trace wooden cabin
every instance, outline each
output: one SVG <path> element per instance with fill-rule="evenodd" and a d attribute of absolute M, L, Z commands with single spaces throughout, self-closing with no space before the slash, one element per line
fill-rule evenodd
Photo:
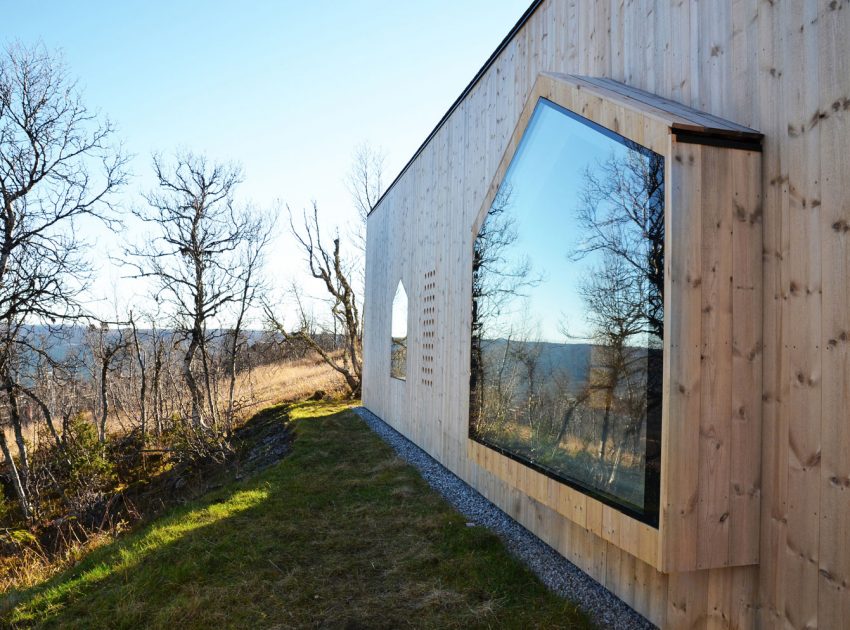
<path fill-rule="evenodd" d="M 524 15 L 425 141 L 368 217 L 363 404 L 651 621 L 668 628 L 850 628 L 850 20 L 849 0 L 658 2 L 537 0 Z"/>

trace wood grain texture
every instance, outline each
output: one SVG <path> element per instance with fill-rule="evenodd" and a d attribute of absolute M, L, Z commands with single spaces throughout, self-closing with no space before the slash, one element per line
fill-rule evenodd
<path fill-rule="evenodd" d="M 850 615 L 850 556 L 846 544 L 850 530 L 850 421 L 850 285 L 850 205 L 848 199 L 850 128 L 850 2 L 843 0 L 673 2 L 606 0 L 547 0 L 512 40 L 369 218 L 364 351 L 364 404 L 478 488 L 502 508 L 536 530 L 559 551 L 659 625 L 671 627 L 844 627 Z M 496 475 L 468 460 L 465 447 L 468 373 L 470 315 L 465 298 L 472 275 L 464 261 L 470 256 L 472 226 L 540 71 L 609 78 L 766 134 L 760 186 L 762 208 L 740 212 L 761 217 L 751 228 L 764 231 L 762 251 L 732 257 L 734 273 L 763 265 L 764 283 L 759 301 L 742 281 L 731 288 L 732 318 L 739 309 L 753 309 L 752 325 L 763 330 L 763 348 L 747 347 L 732 336 L 731 432 L 734 440 L 750 440 L 762 446 L 761 471 L 755 475 L 747 462 L 730 458 L 729 514 L 739 511 L 753 520 L 752 499 L 761 485 L 759 565 L 662 574 L 639 559 L 622 561 L 623 552 L 604 539 L 603 511 L 586 503 L 583 528 L 540 502 L 536 508 Z M 425 267 L 437 269 L 436 381 L 428 393 L 389 380 L 389 307 L 395 283 L 403 276 L 407 287 Z M 750 238 L 733 204 L 732 239 Z M 747 357 L 761 350 L 764 374 L 754 371 Z M 700 326 L 717 315 L 701 313 L 702 297 L 693 300 Z M 760 393 L 761 404 L 741 399 L 746 387 Z M 723 382 L 715 382 L 709 399 L 725 397 Z M 761 436 L 753 430 L 758 413 L 763 417 Z M 725 480 L 709 490 L 722 497 Z M 753 553 L 732 547 L 719 553 Z M 713 551 L 693 549 L 694 559 Z M 411 288 L 412 309 L 419 289 Z"/>
<path fill-rule="evenodd" d="M 658 566 L 658 530 L 634 519 L 584 494 L 527 467 L 470 439 L 467 443 L 469 459 L 481 469 L 487 471 L 500 481 L 520 491 L 577 526 L 593 532 L 601 538 L 651 566 Z M 588 523 L 588 514 L 592 514 L 593 523 Z"/>
<path fill-rule="evenodd" d="M 762 241 L 761 158 L 760 153 L 681 143 L 671 136 L 667 194 L 667 254 L 668 276 L 665 345 L 665 411 L 663 431 L 661 549 L 660 569 L 669 572 L 753 564 L 759 561 L 760 465 L 762 351 L 761 308 L 762 282 L 761 245 Z"/>
<path fill-rule="evenodd" d="M 850 102 L 845 95 L 850 94 L 850 74 L 847 70 L 847 61 L 850 57 L 850 41 L 847 20 L 832 11 L 823 16 L 819 26 L 819 82 L 828 96 L 819 115 L 820 185 L 820 233 L 812 237 L 819 239 L 822 276 L 822 375 L 820 430 L 823 440 L 820 473 L 818 583 L 818 622 L 821 627 L 841 627 L 850 621 L 850 554 L 847 549 L 850 538 L 850 423 L 847 419 L 850 394 L 850 200 L 846 191 L 850 169 L 848 150 L 850 119 Z M 835 413 L 843 410 L 844 422 L 835 422 Z"/>
<path fill-rule="evenodd" d="M 665 507 L 661 517 L 662 545 L 657 531 L 607 506 L 591 507 L 603 519 L 597 532 L 604 540 L 663 571 L 685 571 L 758 563 L 759 529 L 761 327 L 753 322 L 760 313 L 761 287 L 760 153 L 680 142 L 671 135 L 686 122 L 692 133 L 716 138 L 718 129 L 760 138 L 756 132 L 644 94 L 610 80 L 600 81 L 556 73 L 541 73 L 534 84 L 473 223 L 469 239 L 475 238 L 541 97 L 611 129 L 666 156 L 666 211 L 669 221 L 667 287 L 669 317 L 666 404 L 662 442 L 667 469 L 661 499 Z M 586 506 L 595 501 L 570 488 L 552 489 L 556 482 L 516 462 L 497 454 L 489 455 L 485 447 L 470 441 L 466 451 L 475 463 L 579 525 L 587 527 Z M 733 377 L 746 387 L 733 392 Z"/>

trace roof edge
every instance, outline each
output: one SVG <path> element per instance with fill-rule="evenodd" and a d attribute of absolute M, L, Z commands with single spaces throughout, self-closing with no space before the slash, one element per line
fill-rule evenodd
<path fill-rule="evenodd" d="M 516 23 L 459 96 L 453 103 L 424 141 L 390 184 L 369 212 L 367 216 L 372 214 L 381 204 L 387 195 L 407 171 L 455 111 L 490 68 L 501 54 L 536 11 L 546 0 L 534 0 Z"/>

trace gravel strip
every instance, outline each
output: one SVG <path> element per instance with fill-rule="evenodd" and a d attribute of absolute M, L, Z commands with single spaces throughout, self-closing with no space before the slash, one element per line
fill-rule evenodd
<path fill-rule="evenodd" d="M 425 481 L 460 512 L 476 524 L 484 526 L 499 535 L 512 555 L 518 558 L 532 570 L 548 588 L 559 595 L 577 603 L 602 628 L 633 629 L 655 628 L 651 623 L 493 504 L 417 446 L 365 408 L 359 407 L 354 409 L 373 431 L 393 448 L 401 458 L 418 469 Z"/>

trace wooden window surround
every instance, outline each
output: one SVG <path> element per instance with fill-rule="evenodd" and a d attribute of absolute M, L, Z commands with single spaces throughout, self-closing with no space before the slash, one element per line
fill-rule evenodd
<path fill-rule="evenodd" d="M 479 466 L 606 541 L 666 573 L 759 563 L 762 358 L 762 270 L 761 133 L 610 80 L 543 72 L 536 81 L 485 198 L 471 234 L 473 241 L 504 177 L 539 98 L 546 99 L 665 156 L 665 318 L 661 480 L 659 526 L 655 528 L 471 439 L 467 441 L 468 456 Z"/>

